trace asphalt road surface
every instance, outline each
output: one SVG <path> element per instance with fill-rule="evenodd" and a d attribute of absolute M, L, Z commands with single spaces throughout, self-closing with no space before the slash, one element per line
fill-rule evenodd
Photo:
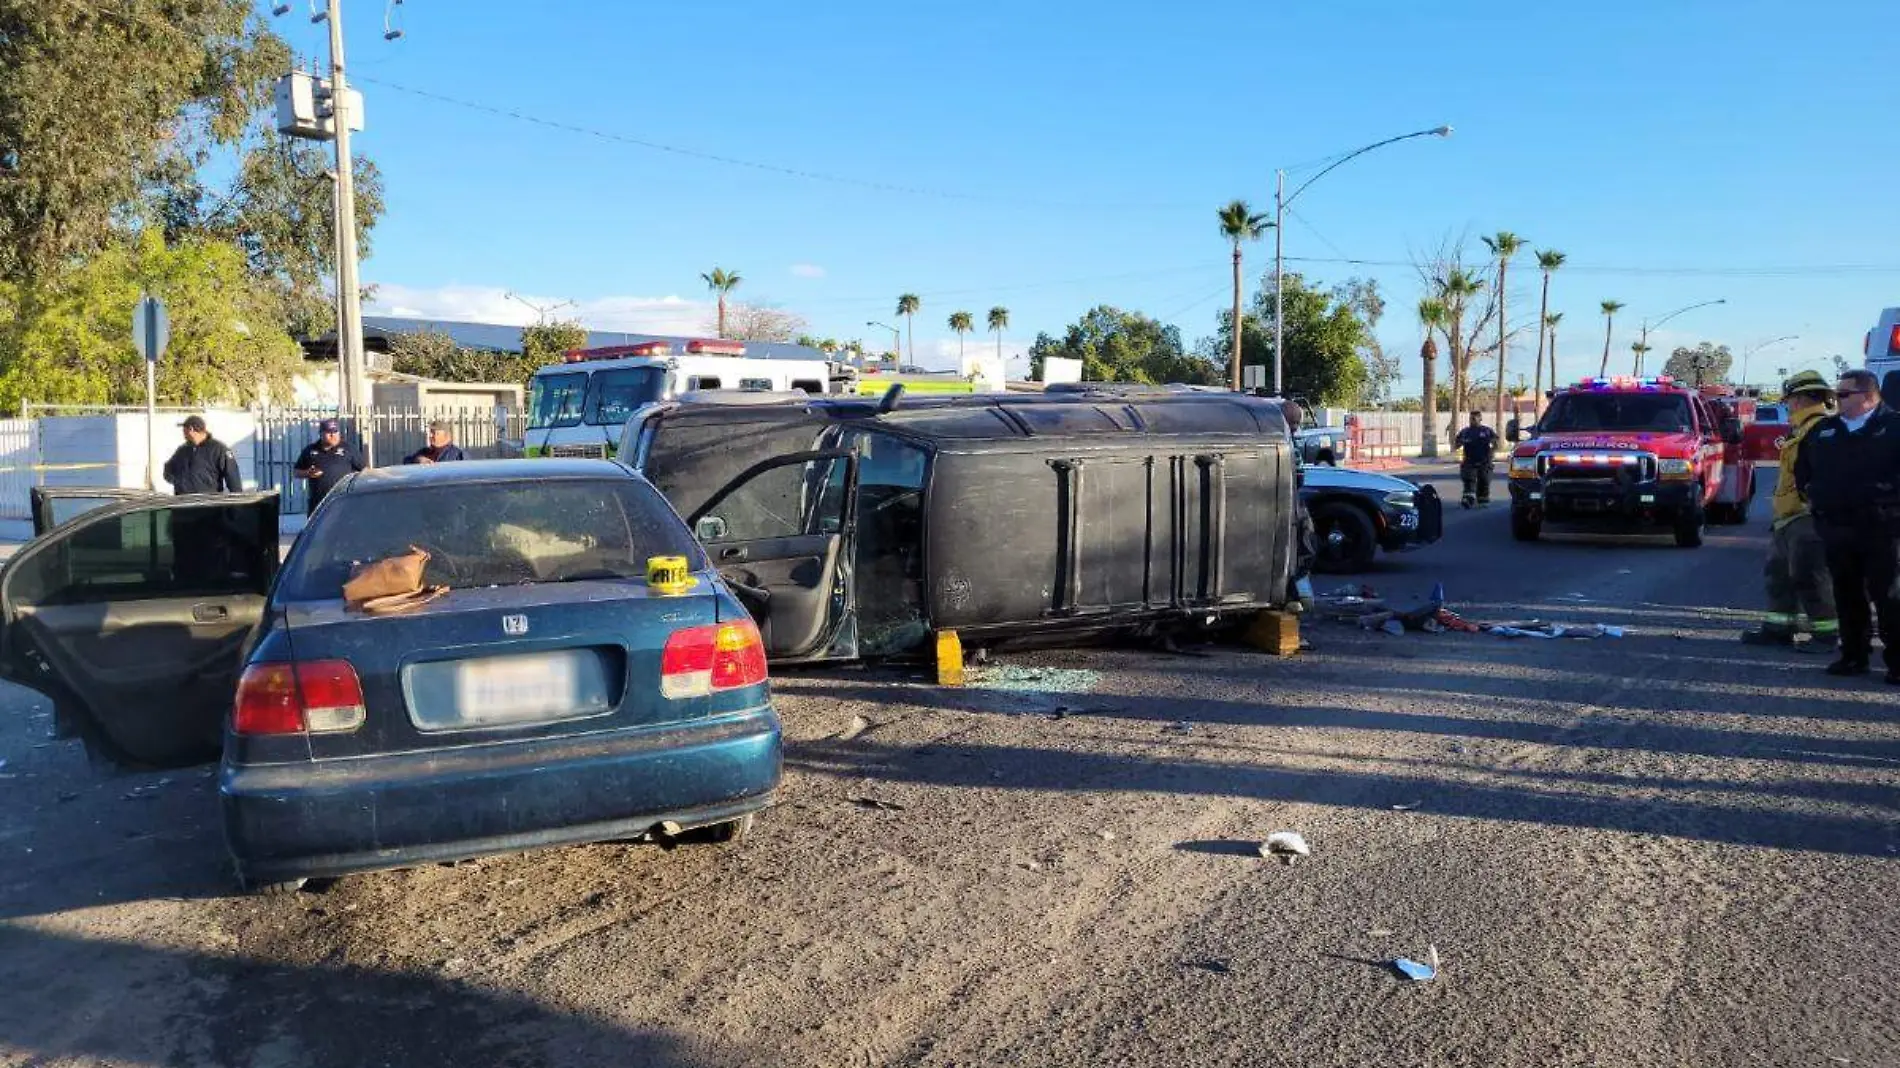
<path fill-rule="evenodd" d="M 347 879 L 322 892 L 258 900 L 228 896 L 209 775 L 102 777 L 67 743 L 47 743 L 44 706 L 20 690 L 0 702 L 0 1062 L 9 1065 L 1120 1065 L 1874 1065 L 1899 1063 L 1900 705 L 1878 678 L 1835 684 L 1809 656 L 1745 652 L 1732 640 L 1757 602 L 1764 527 L 1718 528 L 1699 551 L 1654 541 L 1512 543 L 1502 506 L 1451 515 L 1443 544 L 1380 564 L 1365 580 L 1396 601 L 1424 595 L 1439 580 L 1467 618 L 1573 620 L 1627 626 L 1625 639 L 1510 641 L 1486 635 L 1374 635 L 1337 623 L 1307 625 L 1314 650 L 1291 661 L 1225 648 L 1199 655 L 1127 649 L 1007 656 L 965 690 L 936 690 L 889 671 L 788 674 L 778 684 L 790 742 L 784 800 L 737 846 L 594 846 Z M 1277 829 L 1303 833 L 1313 856 L 1293 864 L 1258 856 L 1255 845 Z M 1404 980 L 1388 962 L 1437 950 L 1441 971 L 1430 983 Z"/>

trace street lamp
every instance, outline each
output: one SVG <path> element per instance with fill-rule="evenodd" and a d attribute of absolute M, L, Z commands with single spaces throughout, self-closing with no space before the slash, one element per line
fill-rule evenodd
<path fill-rule="evenodd" d="M 1283 242 L 1285 208 L 1321 177 L 1352 159 L 1382 147 L 1415 138 L 1428 136 L 1449 137 L 1453 131 L 1450 125 L 1441 126 L 1397 136 L 1371 144 L 1346 154 L 1315 174 L 1288 196 L 1285 192 L 1286 171 L 1277 170 L 1274 226 L 1275 234 L 1275 265 L 1274 395 L 1283 396 L 1283 287 L 1284 267 Z M 1235 323 L 1235 331 L 1240 330 L 1240 323 Z"/>
<path fill-rule="evenodd" d="M 1641 345 L 1634 372 L 1639 377 L 1642 373 L 1641 354 L 1649 351 L 1647 336 L 1652 326 L 1658 328 L 1670 320 L 1689 311 L 1726 303 L 1726 299 L 1715 299 L 1677 309 L 1652 323 L 1646 318 L 1643 323 Z"/>
<path fill-rule="evenodd" d="M 901 332 L 896 327 L 873 321 L 867 321 L 866 326 L 890 330 L 893 335 L 893 347 L 892 352 L 897 363 L 901 368 L 902 362 Z"/>
<path fill-rule="evenodd" d="M 1749 385 L 1748 370 L 1749 361 L 1753 354 L 1771 346 L 1785 342 L 1799 340 L 1799 335 L 1789 335 L 1762 342 L 1752 347 L 1743 354 L 1743 374 L 1740 385 Z"/>
<path fill-rule="evenodd" d="M 543 325 L 547 323 L 549 314 L 564 307 L 578 307 L 575 301 L 568 300 L 544 306 L 535 304 L 511 291 L 505 291 L 504 297 L 521 304 L 536 312 L 538 324 Z"/>

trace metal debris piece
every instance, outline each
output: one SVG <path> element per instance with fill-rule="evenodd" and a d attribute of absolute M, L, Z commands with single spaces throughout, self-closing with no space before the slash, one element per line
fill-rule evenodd
<path fill-rule="evenodd" d="M 1259 848 L 1262 856 L 1271 856 L 1276 854 L 1303 857 L 1311 857 L 1311 848 L 1301 834 L 1291 831 L 1276 831 L 1269 835 Z"/>
<path fill-rule="evenodd" d="M 835 740 L 842 741 L 850 741 L 856 738 L 875 725 L 861 715 L 854 715 L 851 722 L 845 729 L 834 736 Z"/>
<path fill-rule="evenodd" d="M 852 803 L 861 807 L 882 811 L 903 811 L 905 806 L 896 802 L 865 796 L 854 796 L 849 799 Z"/>

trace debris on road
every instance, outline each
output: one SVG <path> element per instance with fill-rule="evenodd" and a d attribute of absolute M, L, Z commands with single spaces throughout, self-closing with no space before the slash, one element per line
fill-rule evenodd
<path fill-rule="evenodd" d="M 1390 929 L 1376 928 L 1366 932 L 1369 937 L 1378 938 L 1385 938 L 1393 936 L 1396 932 Z"/>
<path fill-rule="evenodd" d="M 1277 831 L 1269 835 L 1259 848 L 1260 854 L 1264 857 L 1279 855 L 1286 856 L 1290 864 L 1295 857 L 1311 857 L 1311 849 L 1303 836 L 1296 832 L 1288 831 Z"/>
<path fill-rule="evenodd" d="M 1228 961 L 1221 959 L 1210 958 L 1186 962 L 1186 966 L 1219 975 L 1225 975 L 1230 974 L 1232 970 Z"/>
<path fill-rule="evenodd" d="M 1420 807 L 1423 802 L 1417 801 L 1402 803 L 1391 806 L 1393 811 L 1402 812 L 1407 812 L 1412 811 Z"/>
<path fill-rule="evenodd" d="M 1162 729 L 1164 733 L 1187 734 L 1191 733 L 1193 729 L 1193 723 L 1184 720 L 1165 725 Z"/>
<path fill-rule="evenodd" d="M 1604 624 L 1557 624 L 1534 620 L 1526 622 L 1484 623 L 1467 620 L 1447 606 L 1443 583 L 1435 583 L 1426 602 L 1399 610 L 1377 598 L 1370 586 L 1346 587 L 1321 601 L 1321 612 L 1335 621 L 1356 623 L 1361 629 L 1399 636 L 1409 631 L 1436 633 L 1453 632 L 1467 634 L 1488 633 L 1503 638 L 1620 638 L 1626 635 L 1623 627 Z M 1573 599 L 1568 595 L 1558 600 Z"/>
<path fill-rule="evenodd" d="M 1422 963 L 1406 958 L 1397 958 L 1391 963 L 1405 977 L 1416 982 L 1426 982 L 1435 979 L 1439 969 L 1439 956 L 1435 945 L 1430 945 L 1428 953 L 1428 963 Z"/>
<path fill-rule="evenodd" d="M 1114 831 L 1107 829 L 1103 829 L 1098 832 L 1098 837 L 1105 842 L 1112 842 L 1116 840 L 1117 836 Z"/>
<path fill-rule="evenodd" d="M 899 803 L 867 796 L 855 796 L 848 798 L 850 802 L 860 807 L 881 811 L 903 811 L 905 806 Z"/>
<path fill-rule="evenodd" d="M 1099 684 L 1099 672 L 1087 669 L 997 665 L 970 671 L 968 685 L 974 688 L 1012 692 L 1083 694 L 1092 692 Z"/>
<path fill-rule="evenodd" d="M 850 724 L 845 729 L 834 736 L 834 740 L 841 741 L 852 741 L 876 725 L 861 715 L 854 715 Z"/>

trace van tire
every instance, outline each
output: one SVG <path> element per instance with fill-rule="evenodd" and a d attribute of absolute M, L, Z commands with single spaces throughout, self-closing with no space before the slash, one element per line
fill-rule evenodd
<path fill-rule="evenodd" d="M 1541 531 L 1541 520 L 1532 516 L 1529 509 L 1513 508 L 1511 514 L 1511 530 L 1515 540 L 1525 542 L 1534 542 L 1540 539 Z"/>

